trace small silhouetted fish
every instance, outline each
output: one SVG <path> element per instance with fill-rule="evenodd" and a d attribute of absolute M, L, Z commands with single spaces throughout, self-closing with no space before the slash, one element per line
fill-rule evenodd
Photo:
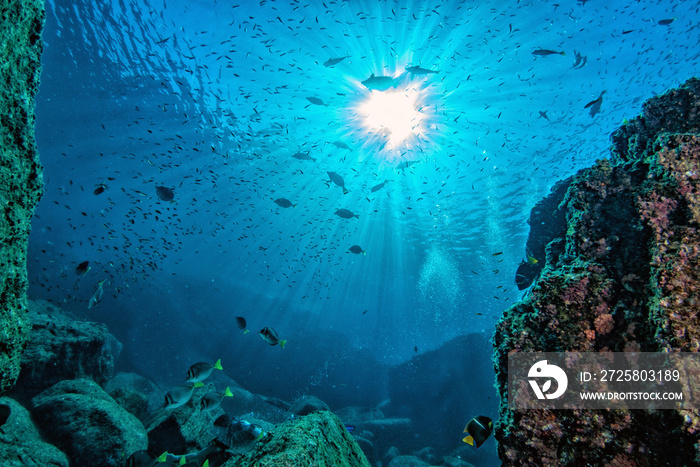
<path fill-rule="evenodd" d="M 339 63 L 347 58 L 348 58 L 348 56 L 344 56 L 346 57 L 332 58 L 323 63 L 324 66 L 327 67 L 331 67 Z"/>
<path fill-rule="evenodd" d="M 403 170 L 417 163 L 419 161 L 415 160 L 411 161 L 412 160 L 407 160 L 409 161 L 404 161 L 398 164 L 396 167 L 397 170 Z"/>
<path fill-rule="evenodd" d="M 5 404 L 0 404 L 0 427 L 4 426 L 11 414 L 11 409 L 9 405 Z"/>
<path fill-rule="evenodd" d="M 436 74 L 440 72 L 438 71 L 423 68 L 419 66 L 406 66 L 406 71 L 412 74 L 424 75 L 427 74 Z"/>
<path fill-rule="evenodd" d="M 574 70 L 575 69 L 581 68 L 586 65 L 587 61 L 587 57 L 580 54 L 576 51 L 574 51 L 576 57 L 573 66 Z"/>
<path fill-rule="evenodd" d="M 658 24 L 661 25 L 669 25 L 675 21 L 676 20 L 675 16 L 674 18 L 664 19 L 658 21 Z"/>
<path fill-rule="evenodd" d="M 331 182 L 332 182 L 343 189 L 343 193 L 347 195 L 348 191 L 345 187 L 343 177 L 338 174 L 334 172 L 327 172 L 328 175 Z"/>
<path fill-rule="evenodd" d="M 359 245 L 354 245 L 349 248 L 349 251 L 354 254 L 366 254 L 366 251 L 362 249 Z"/>
<path fill-rule="evenodd" d="M 163 186 L 156 186 L 156 193 L 159 199 L 163 201 L 173 201 L 174 199 L 174 193 L 173 189 Z"/>
<path fill-rule="evenodd" d="M 346 209 L 340 209 L 335 212 L 335 214 L 342 218 L 349 219 L 355 217 L 359 219 L 359 215 L 357 215 L 353 214 L 350 210 Z"/>
<path fill-rule="evenodd" d="M 98 195 L 104 192 L 106 189 L 107 188 L 105 184 L 101 183 L 102 184 L 97 185 L 93 192 L 95 194 L 93 195 Z"/>
<path fill-rule="evenodd" d="M 287 340 L 280 340 L 276 331 L 272 328 L 268 327 L 265 327 L 259 331 L 260 337 L 268 344 L 273 346 L 279 344 L 283 350 Z"/>
<path fill-rule="evenodd" d="M 285 198 L 279 198 L 274 200 L 275 203 L 279 206 L 283 208 L 295 207 L 297 205 L 290 203 L 292 202 Z"/>
<path fill-rule="evenodd" d="M 292 157 L 297 159 L 300 160 L 310 160 L 315 162 L 317 160 L 316 159 L 309 156 L 309 152 L 307 151 L 306 153 L 300 152 L 295 153 L 297 154 L 292 155 Z"/>
<path fill-rule="evenodd" d="M 209 377 L 214 369 L 223 370 L 220 359 L 213 364 L 206 362 L 200 362 L 193 365 L 188 369 L 186 376 L 186 382 L 193 383 L 197 383 L 202 381 Z"/>
<path fill-rule="evenodd" d="M 546 49 L 537 49 L 532 52 L 533 55 L 538 56 L 546 56 L 555 54 L 564 55 L 565 55 L 565 51 L 554 51 Z"/>
<path fill-rule="evenodd" d="M 375 192 L 381 189 L 385 186 L 386 182 L 386 179 L 385 181 L 376 185 L 371 188 L 371 192 Z"/>
<path fill-rule="evenodd" d="M 75 269 L 75 273 L 79 275 L 84 275 L 88 272 L 90 268 L 89 265 L 89 261 L 84 261 L 77 265 Z"/>
<path fill-rule="evenodd" d="M 314 97 L 306 97 L 307 100 L 312 104 L 322 106 L 326 106 L 326 105 L 321 99 Z"/>
<path fill-rule="evenodd" d="M 245 318 L 241 317 L 236 317 L 237 327 L 238 325 L 239 329 L 243 330 L 245 335 L 246 334 L 250 331 L 246 329 L 247 324 Z"/>
<path fill-rule="evenodd" d="M 336 141 L 331 144 L 333 144 L 337 147 L 341 149 L 351 150 L 351 149 L 348 145 L 341 141 Z"/>
<path fill-rule="evenodd" d="M 590 113 L 591 117 L 595 116 L 600 110 L 601 105 L 603 100 L 603 96 L 606 92 L 605 90 L 601 92 L 600 96 L 596 99 L 588 103 L 583 107 L 586 108 L 590 108 Z"/>
<path fill-rule="evenodd" d="M 102 300 L 104 294 L 103 283 L 107 280 L 105 279 L 99 282 L 96 290 L 92 296 L 89 301 L 88 308 L 89 309 L 96 305 Z"/>

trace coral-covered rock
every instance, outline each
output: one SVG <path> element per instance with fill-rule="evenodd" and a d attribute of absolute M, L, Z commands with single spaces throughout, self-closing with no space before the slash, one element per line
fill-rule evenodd
<path fill-rule="evenodd" d="M 45 466 L 68 467 L 69 463 L 67 456 L 56 447 L 43 441 L 38 430 L 34 424 L 28 411 L 17 402 L 12 399 L 4 397 L 0 399 L 0 403 L 10 406 L 10 416 L 3 426 L 0 435 L 0 464 L 4 467 L 41 467 Z"/>
<path fill-rule="evenodd" d="M 46 302 L 35 302 L 29 301 L 29 316 L 32 326 L 30 341 L 22 358 L 21 372 L 12 394 L 20 400 L 27 400 L 60 381 L 88 377 L 103 385 L 112 375 L 114 362 L 112 351 L 112 344 L 117 341 L 109 333 L 105 325 L 71 319 Z"/>
<path fill-rule="evenodd" d="M 43 44 L 41 37 L 45 14 L 42 0 L 4 2 L 0 12 L 0 74 L 3 78 L 0 84 L 0 205 L 2 209 L 0 215 L 0 349 L 0 394 L 4 394 L 14 383 L 19 373 L 21 355 L 28 338 L 30 326 L 26 317 L 26 298 L 27 282 L 26 259 L 27 243 L 33 211 L 42 194 L 43 181 L 34 134 L 35 108 L 34 97 L 38 89 L 40 72 L 40 60 Z"/>
<path fill-rule="evenodd" d="M 227 467 L 240 466 L 305 466 L 328 467 L 370 467 L 368 462 L 357 444 L 345 428 L 340 419 L 330 412 L 316 412 L 279 425 L 266 436 L 256 444 L 255 448 L 244 456 L 236 456 L 223 465 Z"/>
<path fill-rule="evenodd" d="M 138 419 L 122 408 L 92 380 L 79 379 L 58 383 L 37 396 L 32 401 L 33 405 L 32 414 L 39 423 L 47 439 L 57 446 L 68 455 L 74 465 L 108 466 L 121 465 L 131 453 L 147 448 L 146 432 Z"/>
<path fill-rule="evenodd" d="M 700 80 L 692 79 L 680 88 L 647 101 L 643 113 L 613 134 L 613 157 L 579 173 L 572 179 L 561 206 L 566 216 L 566 231 L 547 245 L 560 253 L 546 256 L 546 264 L 527 298 L 505 311 L 494 336 L 496 373 L 502 401 L 495 432 L 503 465 L 665 465 L 670 458 L 679 466 L 697 463 L 695 445 L 700 428 L 698 411 L 625 411 L 543 410 L 513 411 L 507 409 L 507 357 L 513 351 L 671 351 L 697 352 L 700 348 L 700 321 L 696 318 L 700 296 L 700 84 Z"/>

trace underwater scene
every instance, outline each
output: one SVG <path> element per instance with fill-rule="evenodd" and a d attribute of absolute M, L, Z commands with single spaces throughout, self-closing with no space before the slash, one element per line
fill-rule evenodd
<path fill-rule="evenodd" d="M 700 1 L 545 0 L 423 1 L 30 0 L 3 5 L 3 35 L 16 34 L 28 59 L 5 60 L 4 73 L 29 69 L 29 87 L 8 105 L 29 105 L 29 113 L 8 111 L 3 126 L 20 119 L 30 132 L 2 138 L 32 154 L 34 137 L 40 163 L 3 164 L 3 171 L 31 170 L 26 243 L 26 277 L 6 281 L 8 317 L 15 299 L 27 322 L 7 326 L 23 335 L 5 359 L 16 366 L 0 400 L 1 465 L 92 466 L 370 466 L 375 467 L 606 466 L 615 467 L 700 465 L 700 410 L 515 410 L 508 406 L 508 356 L 520 351 L 643 352 L 697 352 L 700 348 L 700 195 L 700 15 Z M 2 221 L 6 245 L 13 242 L 12 228 L 25 224 Z M 24 193 L 23 184 L 11 181 L 3 199 Z M 25 53 L 6 37 L 4 54 Z M 23 247 L 8 253 L 24 261 Z"/>

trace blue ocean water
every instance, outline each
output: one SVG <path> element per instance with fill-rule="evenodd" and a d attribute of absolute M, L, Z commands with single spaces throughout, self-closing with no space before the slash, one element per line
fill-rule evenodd
<path fill-rule="evenodd" d="M 103 322 L 125 346 L 118 365 L 148 376 L 164 386 L 179 383 L 191 362 L 221 358 L 232 377 L 253 391 L 289 400 L 309 392 L 337 406 L 378 404 L 388 396 L 369 370 L 404 362 L 468 333 L 489 337 L 502 311 L 522 296 L 514 282 L 515 269 L 524 258 L 530 210 L 556 182 L 608 155 L 609 136 L 623 121 L 638 114 L 645 99 L 676 86 L 698 72 L 698 1 L 559 1 L 327 2 L 124 1 L 48 0 L 41 86 L 37 101 L 37 135 L 47 190 L 35 216 L 29 249 L 30 297 L 51 300 L 82 318 Z M 467 399 L 476 393 L 492 398 L 489 416 L 496 418 L 493 385 L 471 386 L 473 367 L 488 381 L 491 351 L 487 342 L 468 357 L 478 363 L 453 378 Z M 285 350 L 269 346 L 254 334 L 267 325 L 288 341 Z M 391 88 L 373 91 L 363 84 L 372 74 L 390 79 Z M 448 426 L 440 436 L 460 446 L 462 426 Z M 156 195 L 157 185 L 174 189 L 174 201 L 163 201 Z M 104 281 L 102 301 L 87 309 L 100 281 Z M 243 336 L 235 317 L 244 316 L 252 332 Z M 84 275 L 75 274 L 76 265 L 89 260 L 91 269 Z M 478 413 L 465 402 L 464 423 Z M 397 97 L 368 109 L 367 104 L 388 95 Z M 283 197 L 296 206 L 285 208 L 274 202 Z M 328 173 L 342 176 L 344 191 Z M 340 208 L 357 216 L 339 217 Z"/>

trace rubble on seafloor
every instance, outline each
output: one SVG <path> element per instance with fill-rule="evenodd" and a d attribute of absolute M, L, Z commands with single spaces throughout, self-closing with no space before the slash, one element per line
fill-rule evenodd
<path fill-rule="evenodd" d="M 697 410 L 542 410 L 512 411 L 507 407 L 507 356 L 516 351 L 563 352 L 647 351 L 698 352 L 700 345 L 700 323 L 697 318 L 700 301 L 700 79 L 691 79 L 680 87 L 646 101 L 641 115 L 626 123 L 612 135 L 612 157 L 576 174 L 568 183 L 568 190 L 559 189 L 536 208 L 564 212 L 565 222 L 554 222 L 552 229 L 539 236 L 539 246 L 527 245 L 545 254 L 539 276 L 525 299 L 506 310 L 496 329 L 494 362 L 501 399 L 500 417 L 495 431 L 503 466 L 538 465 L 660 466 L 673 458 L 673 465 L 696 465 L 700 460 L 700 415 Z"/>

